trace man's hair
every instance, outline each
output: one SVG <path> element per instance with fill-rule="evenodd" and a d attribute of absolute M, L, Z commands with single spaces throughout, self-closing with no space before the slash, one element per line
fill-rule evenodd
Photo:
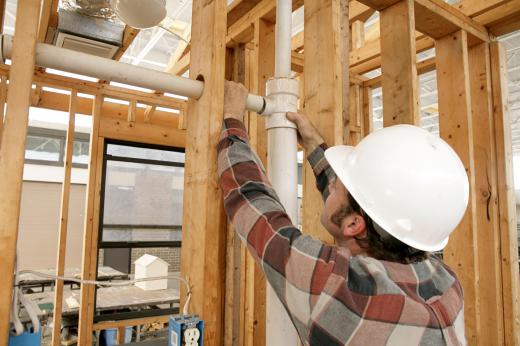
<path fill-rule="evenodd" d="M 367 232 L 366 236 L 362 238 L 355 238 L 359 246 L 371 256 L 377 259 L 406 264 L 415 263 L 427 259 L 429 255 L 427 252 L 416 249 L 404 243 L 392 236 L 375 223 L 361 207 L 347 190 L 347 203 L 338 209 L 331 217 L 331 221 L 339 227 L 341 227 L 344 218 L 354 213 L 358 213 L 365 221 Z"/>

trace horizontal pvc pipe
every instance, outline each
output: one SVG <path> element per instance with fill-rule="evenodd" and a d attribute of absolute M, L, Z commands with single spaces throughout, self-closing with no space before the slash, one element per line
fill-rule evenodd
<path fill-rule="evenodd" d="M 37 43 L 35 64 L 41 67 L 50 68 L 97 78 L 104 80 L 113 81 L 149 89 L 161 92 L 165 92 L 196 99 L 201 97 L 204 87 L 204 82 L 174 75 L 112 60 L 43 43 Z M 249 94 L 246 106 L 248 110 L 262 113 L 265 108 L 267 100 L 260 96 Z M 12 35 L 2 35 L 1 59 L 10 59 L 12 54 L 13 39 Z"/>

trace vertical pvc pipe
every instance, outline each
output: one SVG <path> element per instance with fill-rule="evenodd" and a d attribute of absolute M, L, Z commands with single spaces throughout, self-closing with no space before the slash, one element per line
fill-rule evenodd
<path fill-rule="evenodd" d="M 289 77 L 291 73 L 291 47 L 292 25 L 292 0 L 277 0 L 275 42 L 275 77 Z"/>
<path fill-rule="evenodd" d="M 296 102 L 290 102 L 297 100 L 298 88 L 296 83 L 296 95 L 283 95 L 278 97 L 282 104 L 278 104 L 278 113 L 271 114 L 267 120 L 268 154 L 268 174 L 273 186 L 292 221 L 296 226 L 298 222 L 297 191 L 297 138 L 295 126 L 285 118 L 285 110 L 296 111 Z M 275 55 L 275 79 L 268 82 L 269 90 L 272 82 L 276 83 L 276 78 L 285 79 L 290 78 L 291 70 L 292 0 L 277 0 Z M 268 285 L 267 289 L 266 314 L 266 332 L 269 345 L 280 346 L 290 346 L 298 344 L 298 335 L 287 313 L 272 288 Z M 280 93 L 284 90 L 276 90 Z M 282 83 L 281 89 L 285 88 Z"/>

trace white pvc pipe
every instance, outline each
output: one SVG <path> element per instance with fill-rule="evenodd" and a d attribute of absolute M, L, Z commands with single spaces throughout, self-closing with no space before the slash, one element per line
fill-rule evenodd
<path fill-rule="evenodd" d="M 137 66 L 116 61 L 42 43 L 37 43 L 35 64 L 41 67 L 50 68 L 97 78 L 131 85 L 158 91 L 170 93 L 196 99 L 200 98 L 203 92 L 204 84 L 203 82 Z M 264 110 L 267 101 L 261 96 L 249 94 L 246 106 L 248 110 L 260 113 Z M 1 59 L 10 59 L 12 54 L 13 37 L 9 35 L 2 35 Z"/>
<path fill-rule="evenodd" d="M 284 104 L 267 119 L 268 153 L 268 174 L 271 182 L 294 225 L 298 225 L 297 182 L 297 136 L 295 126 L 285 118 L 285 110 L 296 111 L 296 102 L 291 102 L 297 100 L 298 89 L 296 83 L 296 95 L 281 96 L 279 100 Z M 299 339 L 296 330 L 284 308 L 269 284 L 267 288 L 266 311 L 266 340 L 269 340 L 269 345 L 278 346 L 298 346 Z M 277 0 L 275 43 L 275 78 L 290 78 L 291 70 L 292 0 Z M 278 92 L 290 91 L 294 93 L 294 90 L 278 90 Z"/>
<path fill-rule="evenodd" d="M 292 0 L 277 0 L 276 17 L 275 46 L 275 77 L 289 77 L 291 73 L 291 49 L 292 27 Z"/>

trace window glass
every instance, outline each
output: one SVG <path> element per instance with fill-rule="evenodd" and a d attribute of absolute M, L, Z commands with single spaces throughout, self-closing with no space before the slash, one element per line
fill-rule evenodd
<path fill-rule="evenodd" d="M 60 158 L 62 143 L 61 139 L 43 135 L 29 134 L 27 137 L 26 145 L 25 158 L 31 160 L 37 160 L 53 162 L 59 162 Z"/>
<path fill-rule="evenodd" d="M 83 164 L 88 165 L 89 161 L 89 141 L 87 140 L 78 140 L 74 141 L 73 153 L 72 162 L 76 164 Z"/>

